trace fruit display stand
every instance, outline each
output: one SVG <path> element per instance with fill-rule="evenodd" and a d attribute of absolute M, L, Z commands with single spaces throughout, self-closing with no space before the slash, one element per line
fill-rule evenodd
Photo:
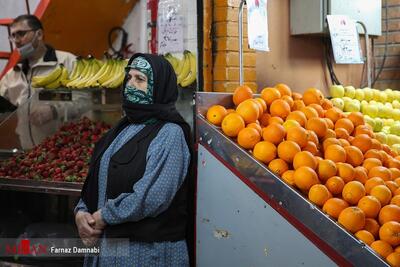
<path fill-rule="evenodd" d="M 305 198 L 295 189 L 268 170 L 266 166 L 254 159 L 251 155 L 222 133 L 220 129 L 207 121 L 204 116 L 210 106 L 217 104 L 233 108 L 232 94 L 218 93 L 196 93 L 196 138 L 198 151 L 196 233 L 196 253 L 198 266 L 364 266 L 389 266 L 366 245 L 357 239 Z"/>

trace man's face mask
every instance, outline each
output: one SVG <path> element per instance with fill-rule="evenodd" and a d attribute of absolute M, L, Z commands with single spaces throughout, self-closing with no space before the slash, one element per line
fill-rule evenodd
<path fill-rule="evenodd" d="M 26 44 L 18 48 L 17 49 L 21 57 L 21 59 L 26 59 L 32 56 L 34 53 L 36 49 L 35 48 L 33 45 L 33 44 L 37 37 L 37 32 L 35 32 L 32 40 Z"/>

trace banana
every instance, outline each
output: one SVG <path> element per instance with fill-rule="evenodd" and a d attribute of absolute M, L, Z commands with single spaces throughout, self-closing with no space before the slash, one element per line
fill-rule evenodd
<path fill-rule="evenodd" d="M 180 84 L 182 80 L 186 78 L 190 71 L 190 60 L 188 55 L 188 51 L 185 50 L 184 53 L 184 61 L 182 69 L 177 78 L 177 83 Z"/>
<path fill-rule="evenodd" d="M 176 69 L 177 65 L 177 61 L 173 60 L 175 59 L 171 57 L 173 56 L 169 53 L 167 53 L 164 57 L 172 66 L 174 70 Z"/>
<path fill-rule="evenodd" d="M 61 75 L 54 81 L 51 83 L 44 86 L 45 89 L 54 89 L 58 88 L 62 85 L 62 81 L 66 79 L 68 76 L 68 70 L 64 66 L 60 64 L 62 69 Z"/>
<path fill-rule="evenodd" d="M 111 75 L 115 72 L 115 66 L 117 63 L 116 61 L 112 59 L 113 60 L 109 60 L 109 66 L 108 71 L 103 73 L 100 77 L 98 77 L 97 82 L 100 86 L 101 85 L 110 79 L 111 79 Z"/>
<path fill-rule="evenodd" d="M 95 75 L 98 70 L 99 66 L 97 65 L 93 59 L 91 61 L 90 59 L 89 67 L 88 71 L 85 76 L 82 77 L 79 81 L 75 83 L 75 87 L 78 89 L 86 88 L 85 87 L 85 85 L 88 80 Z"/>
<path fill-rule="evenodd" d="M 53 82 L 54 81 L 61 75 L 62 71 L 61 67 L 59 66 L 52 71 L 48 74 L 43 76 L 36 76 L 32 78 L 32 86 L 37 88 L 38 87 L 42 87 Z"/>
<path fill-rule="evenodd" d="M 186 87 L 190 85 L 196 80 L 197 74 L 197 70 L 196 57 L 190 51 L 188 55 L 189 56 L 190 66 L 190 71 L 186 78 L 182 81 L 181 81 L 180 85 L 183 87 Z"/>
<path fill-rule="evenodd" d="M 184 63 L 185 56 L 181 59 L 176 58 L 177 62 L 178 62 L 177 65 L 176 69 L 174 70 L 177 76 L 180 75 L 181 72 L 183 67 Z"/>
<path fill-rule="evenodd" d="M 111 76 L 110 74 L 110 79 L 101 84 L 103 86 L 101 87 L 111 88 L 115 88 L 117 87 L 123 82 L 125 75 L 124 69 L 126 64 L 127 63 L 122 60 L 118 60 L 115 65 L 115 66 Z"/>
<path fill-rule="evenodd" d="M 75 63 L 74 67 L 69 77 L 68 78 L 69 80 L 73 80 L 77 78 L 80 74 L 81 73 L 84 66 L 83 64 L 83 60 L 80 58 L 78 58 L 75 62 Z"/>
<path fill-rule="evenodd" d="M 81 61 L 82 67 L 81 71 L 74 79 L 70 79 L 72 80 L 65 85 L 69 88 L 74 88 L 76 83 L 78 83 L 82 78 L 86 76 L 88 71 L 89 71 L 90 65 L 90 60 L 86 59 L 84 59 Z"/>
<path fill-rule="evenodd" d="M 97 82 L 99 78 L 100 77 L 105 73 L 109 71 L 111 65 L 109 60 L 106 60 L 108 61 L 101 66 L 101 67 L 94 76 L 90 77 L 90 79 L 85 83 L 85 87 L 93 87 L 97 86 L 98 82 Z"/>

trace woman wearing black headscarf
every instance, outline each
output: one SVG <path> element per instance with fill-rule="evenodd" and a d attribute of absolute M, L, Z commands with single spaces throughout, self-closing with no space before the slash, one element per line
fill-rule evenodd
<path fill-rule="evenodd" d="M 135 54 L 128 62 L 123 92 L 123 109 L 126 116 L 97 143 L 92 156 L 89 172 L 82 191 L 81 199 L 76 208 L 76 221 L 80 235 L 85 244 L 91 244 L 100 237 L 101 253 L 99 257 L 85 257 L 85 266 L 188 266 L 189 262 L 187 245 L 185 239 L 188 219 L 188 178 L 191 164 L 190 140 L 190 127 L 177 112 L 175 105 L 178 95 L 175 74 L 172 67 L 163 57 L 149 54 Z M 121 242 L 113 243 L 107 242 L 107 238 L 129 238 L 129 242 Z"/>

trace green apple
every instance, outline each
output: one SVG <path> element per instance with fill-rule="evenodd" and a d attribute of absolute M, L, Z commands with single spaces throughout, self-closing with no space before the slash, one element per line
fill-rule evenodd
<path fill-rule="evenodd" d="M 373 100 L 369 101 L 369 104 L 376 105 L 378 105 L 379 102 L 375 101 L 376 100 Z"/>
<path fill-rule="evenodd" d="M 372 89 L 373 93 L 373 100 L 374 100 L 378 102 L 380 102 L 380 91 L 376 89 Z"/>
<path fill-rule="evenodd" d="M 366 107 L 365 114 L 371 117 L 372 118 L 374 118 L 378 116 L 379 109 L 377 105 L 374 105 L 370 104 Z"/>
<path fill-rule="evenodd" d="M 381 131 L 382 132 L 386 134 L 390 134 L 390 127 L 392 126 L 384 126 Z"/>
<path fill-rule="evenodd" d="M 344 111 L 347 112 L 356 112 L 360 111 L 360 102 L 357 100 L 355 99 L 351 101 L 347 101 L 345 102 Z"/>
<path fill-rule="evenodd" d="M 383 105 L 379 105 L 378 107 L 379 109 L 378 116 L 381 118 L 392 118 L 391 115 L 390 111 L 392 111 L 389 108 Z"/>
<path fill-rule="evenodd" d="M 340 98 L 344 97 L 345 93 L 345 90 L 343 86 L 341 85 L 332 85 L 330 88 L 330 93 L 333 98 Z"/>
<path fill-rule="evenodd" d="M 345 109 L 344 108 L 344 103 L 343 99 L 339 98 L 335 98 L 331 99 L 331 101 L 333 105 L 341 110 Z"/>
<path fill-rule="evenodd" d="M 383 144 L 386 144 L 387 142 L 387 134 L 383 132 L 377 132 L 379 133 L 375 133 L 375 138 L 380 142 Z"/>
<path fill-rule="evenodd" d="M 391 126 L 390 127 L 390 132 L 391 134 L 400 135 L 400 123 L 395 123 Z"/>
<path fill-rule="evenodd" d="M 360 101 L 364 100 L 364 91 L 361 89 L 356 89 L 355 92 L 355 99 L 359 100 Z"/>
<path fill-rule="evenodd" d="M 392 134 L 388 134 L 387 137 L 387 143 L 390 147 L 391 146 L 395 144 L 400 144 L 400 137 L 396 135 Z"/>
<path fill-rule="evenodd" d="M 347 86 L 345 87 L 344 88 L 345 92 L 345 96 L 347 97 L 354 98 L 355 96 L 355 88 L 352 86 Z"/>
<path fill-rule="evenodd" d="M 373 98 L 373 92 L 371 88 L 365 87 L 367 88 L 362 89 L 364 90 L 364 99 L 367 101 L 371 101 Z"/>
<path fill-rule="evenodd" d="M 386 105 L 384 106 L 391 108 L 389 109 L 393 109 L 393 107 L 391 103 L 389 102 L 383 104 Z"/>
<path fill-rule="evenodd" d="M 385 103 L 387 102 L 387 94 L 384 92 L 380 91 L 379 94 L 379 96 L 380 102 Z"/>
<path fill-rule="evenodd" d="M 374 119 L 375 125 L 373 127 L 373 131 L 376 132 L 380 132 L 382 129 L 384 125 L 383 120 L 380 118 L 376 118 Z"/>
<path fill-rule="evenodd" d="M 373 128 L 374 128 L 376 123 L 375 124 L 375 119 L 373 119 L 367 115 L 364 116 L 364 121 L 368 124 Z"/>
<path fill-rule="evenodd" d="M 393 116 L 392 118 L 397 121 L 400 121 L 400 110 L 398 109 L 393 109 Z"/>
<path fill-rule="evenodd" d="M 385 119 L 384 122 L 384 126 L 389 126 L 389 127 L 393 125 L 395 123 L 394 119 L 390 118 L 391 119 Z"/>
<path fill-rule="evenodd" d="M 400 144 L 395 144 L 390 147 L 398 154 L 400 153 Z"/>
<path fill-rule="evenodd" d="M 398 109 L 400 109 L 400 104 L 399 100 L 396 99 L 392 101 L 392 104 L 393 108 Z"/>
<path fill-rule="evenodd" d="M 397 100 L 400 101 L 400 91 L 396 90 L 393 90 L 393 100 Z"/>
<path fill-rule="evenodd" d="M 391 89 L 385 89 L 384 92 L 386 93 L 387 99 L 386 101 L 388 102 L 392 102 L 394 98 L 393 90 Z"/>
<path fill-rule="evenodd" d="M 367 101 L 363 100 L 362 100 L 360 105 L 361 107 L 361 111 L 364 115 L 365 113 L 365 111 L 368 105 L 369 105 Z"/>

